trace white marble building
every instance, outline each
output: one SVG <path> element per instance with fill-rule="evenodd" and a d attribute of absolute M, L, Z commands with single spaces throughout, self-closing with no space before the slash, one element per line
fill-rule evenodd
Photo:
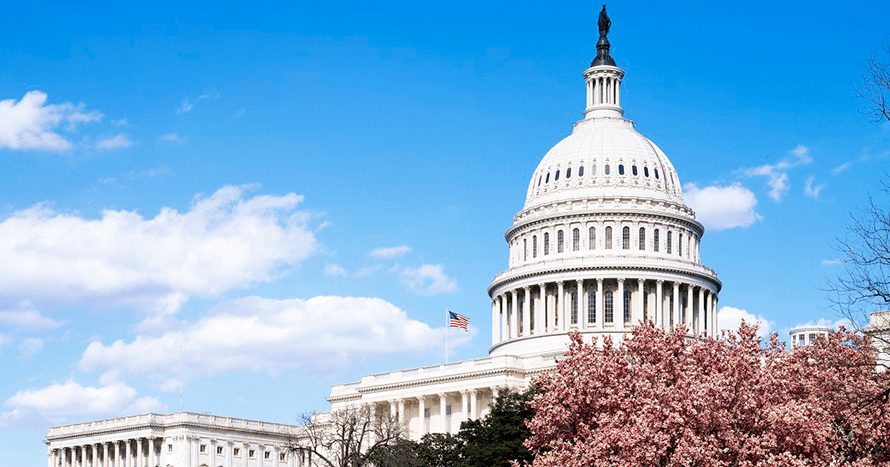
<path fill-rule="evenodd" d="M 482 416 L 497 389 L 526 387 L 534 376 L 555 366 L 555 359 L 567 349 L 569 331 L 579 331 L 587 340 L 608 335 L 618 340 L 645 319 L 663 328 L 684 324 L 691 335 L 716 334 L 717 294 L 722 286 L 714 271 L 701 264 L 700 242 L 704 229 L 683 201 L 680 180 L 671 162 L 657 146 L 636 131 L 633 122 L 622 117 L 620 86 L 624 73 L 609 55 L 609 42 L 601 36 L 596 59 L 583 74 L 587 97 L 582 120 L 576 123 L 571 134 L 551 148 L 532 173 L 523 209 L 515 217 L 505 236 L 509 247 L 508 268 L 496 276 L 488 289 L 491 300 L 492 345 L 486 358 L 365 376 L 360 381 L 334 386 L 328 399 L 334 411 L 349 405 L 371 404 L 377 414 L 388 413 L 406 422 L 414 439 L 430 432 L 457 432 L 461 421 Z"/>
<path fill-rule="evenodd" d="M 789 331 L 792 345 L 796 346 L 801 345 L 812 345 L 815 340 L 822 338 L 827 339 L 830 333 L 831 333 L 835 330 L 828 326 L 812 325 L 814 326 L 800 326 Z"/>

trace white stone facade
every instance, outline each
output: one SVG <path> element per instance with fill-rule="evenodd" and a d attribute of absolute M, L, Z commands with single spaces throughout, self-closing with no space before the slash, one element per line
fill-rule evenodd
<path fill-rule="evenodd" d="M 166 414 L 146 414 L 61 426 L 51 428 L 45 440 L 48 447 L 48 467 L 298 467 L 302 465 L 301 460 L 288 455 L 285 449 L 288 439 L 296 433 L 299 427 L 295 426 L 185 412 Z"/>
<path fill-rule="evenodd" d="M 791 340 L 792 346 L 811 345 L 818 339 L 827 339 L 830 333 L 834 331 L 830 326 L 803 326 L 792 329 L 789 333 Z"/>

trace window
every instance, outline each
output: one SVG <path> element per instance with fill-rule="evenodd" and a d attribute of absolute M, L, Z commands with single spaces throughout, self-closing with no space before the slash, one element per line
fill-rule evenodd
<path fill-rule="evenodd" d="M 648 320 L 648 300 L 649 294 L 645 292 L 645 286 L 644 289 L 640 291 L 643 293 L 643 307 L 642 311 L 643 315 L 643 319 L 644 321 Z"/>
<path fill-rule="evenodd" d="M 610 175 L 610 165 L 608 164 L 606 164 L 604 170 L 604 174 L 606 175 Z"/>
<path fill-rule="evenodd" d="M 605 248 L 607 249 L 611 249 L 612 245 L 612 230 L 611 226 L 609 226 L 605 228 Z"/>
<path fill-rule="evenodd" d="M 580 247 L 580 229 L 576 228 L 574 229 L 573 230 L 573 251 L 578 251 Z"/>
<path fill-rule="evenodd" d="M 233 448 L 233 455 L 236 456 L 240 456 L 240 448 Z"/>
<path fill-rule="evenodd" d="M 658 179 L 659 179 L 659 173 L 657 168 L 654 169 L 655 174 L 655 178 Z"/>
<path fill-rule="evenodd" d="M 604 299 L 605 305 L 604 303 L 605 308 L 604 323 L 613 323 L 613 294 L 611 290 L 605 292 Z"/>
<path fill-rule="evenodd" d="M 200 453 L 206 453 L 206 448 L 208 447 L 204 444 L 201 444 L 199 449 L 200 451 Z"/>
<path fill-rule="evenodd" d="M 523 239 L 523 259 L 524 261 L 527 260 L 527 239 Z"/>
<path fill-rule="evenodd" d="M 588 249 L 590 250 L 594 250 L 596 246 L 596 231 L 595 227 L 590 227 L 589 230 L 589 238 Z"/>
<path fill-rule="evenodd" d="M 578 295 L 577 291 L 573 291 L 571 295 L 571 324 L 578 324 Z"/>
<path fill-rule="evenodd" d="M 271 453 L 267 451 L 268 452 L 264 452 L 264 459 L 270 459 L 270 455 Z"/>
<path fill-rule="evenodd" d="M 677 250 L 679 256 L 682 256 L 683 242 L 683 234 L 679 232 L 678 237 L 678 246 Z"/>
<path fill-rule="evenodd" d="M 587 323 L 596 323 L 596 290 L 590 290 L 588 294 L 588 300 Z"/>
<path fill-rule="evenodd" d="M 254 458 L 255 456 L 255 451 L 251 449 L 251 450 L 248 451 L 248 457 L 250 458 Z"/>
<path fill-rule="evenodd" d="M 424 417 L 426 418 L 430 418 L 431 416 L 431 409 L 429 408 L 425 408 L 424 411 Z"/>
<path fill-rule="evenodd" d="M 537 237 L 535 236 L 533 236 L 532 243 L 533 254 L 533 258 L 536 258 L 537 256 Z"/>
<path fill-rule="evenodd" d="M 633 165 L 632 168 L 632 174 L 635 176 L 639 175 L 638 174 L 637 166 L 635 165 Z"/>
<path fill-rule="evenodd" d="M 566 172 L 566 178 L 570 178 L 571 176 L 571 168 L 568 168 Z"/>
<path fill-rule="evenodd" d="M 545 184 L 549 183 L 549 179 L 550 175 L 549 172 L 546 176 L 545 180 Z"/>
<path fill-rule="evenodd" d="M 217 448 L 217 452 L 215 453 L 219 454 L 222 454 L 223 452 L 223 448 L 222 446 L 218 446 Z"/>
<path fill-rule="evenodd" d="M 618 167 L 618 171 L 619 175 L 624 175 L 624 166 L 623 164 L 619 164 Z"/>
<path fill-rule="evenodd" d="M 653 241 L 654 239 L 653 248 L 656 253 L 657 252 L 659 251 L 659 229 L 655 229 L 653 235 Z"/>
<path fill-rule="evenodd" d="M 672 238 L 672 232 L 669 231 L 667 234 L 666 251 L 667 254 L 671 254 L 672 248 L 672 241 L 671 236 Z"/>
<path fill-rule="evenodd" d="M 543 246 L 544 250 L 544 255 L 548 255 L 549 253 L 549 233 L 545 232 L 544 235 L 544 242 Z"/>
<path fill-rule="evenodd" d="M 447 416 L 452 414 L 452 406 L 450 405 L 446 405 L 446 411 L 445 415 Z"/>
<path fill-rule="evenodd" d="M 626 250 L 630 248 L 630 238 L 629 227 L 624 227 L 622 230 L 622 249 Z"/>
<path fill-rule="evenodd" d="M 649 177 L 649 172 L 648 167 L 644 167 L 644 175 L 645 177 Z"/>
<path fill-rule="evenodd" d="M 645 232 L 645 228 L 641 227 L 639 230 L 639 250 L 643 251 L 645 248 L 646 239 Z"/>
<path fill-rule="evenodd" d="M 172 444 L 168 444 L 167 446 L 168 448 L 168 452 L 171 453 L 173 452 L 173 446 Z"/>
<path fill-rule="evenodd" d="M 817 337 L 817 335 L 815 334 L 809 334 L 809 340 L 811 344 L 814 343 Z"/>
<path fill-rule="evenodd" d="M 624 290 L 624 309 L 623 314 L 624 314 L 623 318 L 625 323 L 629 323 L 631 321 L 632 303 L 632 294 L 630 290 Z"/>
<path fill-rule="evenodd" d="M 557 231 L 557 241 L 558 253 L 563 253 L 564 251 L 564 234 L 562 230 Z"/>
<path fill-rule="evenodd" d="M 559 178 L 560 172 L 560 170 L 557 170 L 555 173 L 554 181 L 555 180 L 556 182 Z"/>
<path fill-rule="evenodd" d="M 532 331 L 535 327 L 535 300 L 531 298 L 529 305 L 530 310 L 529 317 L 529 327 Z"/>
<path fill-rule="evenodd" d="M 283 462 L 286 461 L 286 453 L 283 452 L 279 454 L 279 461 Z"/>
<path fill-rule="evenodd" d="M 592 175 L 595 176 L 597 175 L 597 167 L 595 163 L 592 167 Z"/>
<path fill-rule="evenodd" d="M 540 186 L 542 180 L 542 176 L 539 176 L 538 184 L 536 185 Z"/>
<path fill-rule="evenodd" d="M 519 312 L 519 310 L 522 310 L 524 306 L 525 296 L 518 298 L 517 306 L 520 308 L 517 311 L 518 324 L 518 328 L 517 332 L 520 333 L 522 332 L 523 317 L 523 313 Z M 508 307 L 510 307 L 512 303 L 508 302 Z"/>
<path fill-rule="evenodd" d="M 578 176 L 581 177 L 584 175 L 584 167 L 583 165 L 579 167 L 578 172 Z"/>
<path fill-rule="evenodd" d="M 466 413 L 472 413 L 472 403 L 470 402 L 467 403 Z"/>

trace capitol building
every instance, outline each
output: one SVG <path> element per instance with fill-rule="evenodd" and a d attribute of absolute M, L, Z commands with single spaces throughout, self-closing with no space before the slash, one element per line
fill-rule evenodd
<path fill-rule="evenodd" d="M 579 332 L 587 342 L 608 336 L 618 342 L 643 320 L 660 327 L 686 326 L 690 338 L 717 333 L 717 299 L 722 285 L 714 271 L 702 264 L 701 240 L 705 229 L 684 203 L 680 179 L 670 160 L 657 145 L 638 132 L 621 107 L 621 84 L 625 74 L 610 56 L 607 17 L 605 27 L 601 18 L 596 57 L 582 75 L 586 93 L 581 121 L 531 169 L 525 202 L 504 235 L 509 248 L 508 268 L 496 275 L 487 290 L 491 300 L 491 346 L 487 357 L 363 376 L 359 381 L 334 385 L 328 398 L 332 411 L 363 405 L 379 416 L 393 416 L 405 424 L 413 440 L 429 433 L 457 433 L 462 421 L 482 417 L 500 390 L 526 388 L 535 376 L 553 368 L 569 342 L 569 333 Z M 300 427 L 182 412 L 164 415 L 148 414 L 51 428 L 47 436 L 49 467 L 296 467 L 304 464 L 285 452 L 285 443 Z"/>

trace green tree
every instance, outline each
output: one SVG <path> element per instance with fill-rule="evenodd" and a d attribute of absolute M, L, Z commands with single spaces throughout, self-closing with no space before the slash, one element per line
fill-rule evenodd
<path fill-rule="evenodd" d="M 508 467 L 512 460 L 521 462 L 533 460 L 533 456 L 522 443 L 532 435 L 525 422 L 536 414 L 529 404 L 538 390 L 533 388 L 520 393 L 509 391 L 502 392 L 496 399 L 489 414 L 482 419 L 467 421 L 461 424 L 461 429 L 457 436 L 462 444 L 462 455 L 456 467 Z"/>

